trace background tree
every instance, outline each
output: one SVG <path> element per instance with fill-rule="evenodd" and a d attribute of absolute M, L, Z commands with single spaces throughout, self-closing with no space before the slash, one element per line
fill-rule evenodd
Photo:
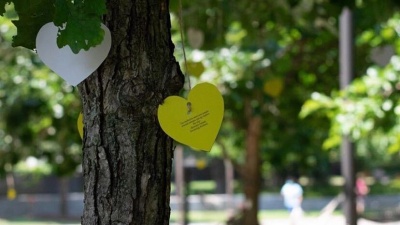
<path fill-rule="evenodd" d="M 234 3 L 227 1 L 209 1 L 198 3 L 184 3 L 184 18 L 188 44 L 196 49 L 191 53 L 192 60 L 202 62 L 207 68 L 200 80 L 212 79 L 219 83 L 225 99 L 225 112 L 224 123 L 218 141 L 240 168 L 246 174 L 243 178 L 245 195 L 249 207 L 244 216 L 245 224 L 257 224 L 258 198 L 261 182 L 261 167 L 269 171 L 268 177 L 276 173 L 281 180 L 288 174 L 301 175 L 312 175 L 323 180 L 331 171 L 332 163 L 337 162 L 338 158 L 329 153 L 320 151 L 321 142 L 328 136 L 329 124 L 325 118 L 314 118 L 299 121 L 298 116 L 303 104 L 314 91 L 328 93 L 338 86 L 338 17 L 343 6 L 350 6 L 355 12 L 357 18 L 356 34 L 358 38 L 366 30 L 378 26 L 392 16 L 397 2 L 388 0 L 384 5 L 377 1 L 361 2 L 348 1 L 344 2 L 330 1 L 238 1 Z M 365 42 L 357 44 L 356 76 L 361 76 L 372 62 L 369 58 L 371 47 Z M 203 45 L 192 44 L 200 37 L 204 38 Z M 388 12 L 382 15 L 378 10 Z"/>

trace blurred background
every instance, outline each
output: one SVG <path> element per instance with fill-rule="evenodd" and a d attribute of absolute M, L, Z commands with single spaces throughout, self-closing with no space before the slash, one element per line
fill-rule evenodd
<path fill-rule="evenodd" d="M 176 57 L 193 85 L 206 81 L 215 84 L 224 96 L 225 112 L 221 130 L 210 153 L 195 150 L 176 144 L 171 195 L 171 224 L 201 223 L 226 224 L 229 219 L 234 225 L 246 207 L 246 199 L 258 199 L 256 211 L 261 222 L 277 220 L 279 224 L 285 224 L 290 217 L 279 191 L 288 176 L 294 176 L 303 189 L 303 203 L 304 217 L 319 218 L 325 212 L 343 222 L 341 203 L 344 182 L 341 143 L 349 140 L 352 144 L 354 174 L 363 174 L 369 190 L 361 217 L 379 223 L 400 221 L 400 87 L 400 2 L 396 0 L 372 0 L 342 1 L 316 0 L 265 0 L 239 1 L 219 0 L 184 1 L 181 8 L 178 0 L 170 1 L 172 33 Z M 81 141 L 77 128 L 77 118 L 82 108 L 77 89 L 67 84 L 43 64 L 34 52 L 19 47 L 11 48 L 11 40 L 16 31 L 10 19 L 17 18 L 12 5 L 7 5 L 7 15 L 0 20 L 0 224 L 79 224 L 83 208 L 83 186 L 81 166 Z M 353 73 L 347 86 L 340 86 L 340 16 L 345 8 L 353 13 L 352 38 L 354 57 Z M 186 61 L 183 56 L 182 43 L 185 47 Z"/>

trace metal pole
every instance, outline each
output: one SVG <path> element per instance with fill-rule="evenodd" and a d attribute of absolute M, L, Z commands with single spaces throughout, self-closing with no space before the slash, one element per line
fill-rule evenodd
<path fill-rule="evenodd" d="M 229 217 L 233 215 L 234 205 L 233 195 L 234 193 L 234 169 L 232 163 L 229 159 L 225 158 L 224 157 L 225 175 L 226 191 L 225 189 L 226 197 L 226 208 L 228 216 Z"/>
<path fill-rule="evenodd" d="M 343 89 L 347 87 L 351 82 L 353 77 L 354 69 L 354 45 L 353 28 L 353 24 L 352 13 L 350 9 L 346 7 L 344 7 L 340 16 L 339 22 L 340 22 L 339 26 L 340 34 L 339 40 L 340 50 L 339 56 L 340 64 L 340 88 Z"/>
<path fill-rule="evenodd" d="M 357 225 L 356 203 L 355 188 L 354 154 L 354 146 L 347 136 L 344 136 L 342 141 L 341 150 L 341 171 L 344 178 L 344 190 L 345 198 L 343 202 L 343 211 L 346 221 L 346 225 Z M 340 25 L 339 23 L 340 35 L 339 39 L 340 51 L 340 88 L 342 89 L 349 85 L 353 77 L 354 71 L 354 48 L 353 25 L 352 13 L 350 9 L 346 7 L 344 7 L 340 16 Z"/>

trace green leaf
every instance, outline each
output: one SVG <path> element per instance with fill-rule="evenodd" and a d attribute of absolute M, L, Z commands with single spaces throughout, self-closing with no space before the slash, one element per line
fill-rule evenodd
<path fill-rule="evenodd" d="M 18 14 L 19 19 L 13 21 L 18 31 L 17 35 L 13 37 L 13 47 L 20 46 L 30 49 L 35 49 L 36 36 L 41 27 L 48 22 L 54 21 L 55 25 L 59 27 L 59 34 L 57 42 L 59 48 L 69 45 L 74 53 L 78 53 L 82 49 L 86 50 L 101 43 L 104 36 L 104 32 L 101 28 L 101 16 L 106 13 L 106 5 L 104 0 L 76 0 L 73 2 L 70 0 L 12 0 L 0 0 L 0 16 L 6 12 L 3 6 L 13 1 L 15 9 Z"/>
<path fill-rule="evenodd" d="M 60 48 L 66 45 L 69 45 L 71 49 L 74 53 L 78 53 L 81 49 L 88 50 L 90 47 L 95 46 L 101 43 L 104 36 L 104 32 L 101 28 L 100 24 L 98 20 L 93 18 L 92 19 L 80 20 L 78 16 L 74 18 L 70 17 L 66 25 L 65 29 L 60 31 L 60 35 L 57 40 L 57 43 Z"/>
<path fill-rule="evenodd" d="M 307 100 L 303 105 L 299 114 L 299 118 L 304 118 L 320 110 L 326 110 L 333 109 L 334 105 L 330 98 L 322 94 L 318 93 L 313 93 L 312 95 L 312 99 Z"/>
<path fill-rule="evenodd" d="M 104 0 L 85 0 L 83 6 L 83 11 L 89 15 L 101 16 L 107 12 L 106 5 Z"/>
<path fill-rule="evenodd" d="M 300 118 L 304 118 L 308 116 L 322 107 L 322 106 L 319 102 L 309 99 L 311 100 L 307 100 L 303 105 L 301 110 L 299 114 Z"/>
<path fill-rule="evenodd" d="M 57 40 L 57 44 L 60 49 L 68 44 L 74 53 L 78 53 L 82 49 L 86 50 L 101 43 L 104 36 L 104 30 L 101 29 L 101 16 L 106 13 L 106 6 L 104 0 L 95 0 L 75 1 L 74 3 L 64 0 L 56 0 L 55 18 L 54 19 L 56 25 L 60 27 L 60 32 Z"/>
<path fill-rule="evenodd" d="M 36 1 L 28 0 L 15 0 L 13 1 L 16 12 L 17 11 L 19 19 L 13 21 L 14 25 L 16 26 L 18 31 L 17 35 L 13 37 L 13 47 L 20 46 L 25 47 L 29 49 L 35 49 L 35 42 L 37 34 L 41 27 L 48 22 L 52 21 L 54 12 L 54 0 L 34 0 Z M 6 1 L 2 1 L 1 3 L 8 2 Z"/>
<path fill-rule="evenodd" d="M 340 146 L 340 145 L 342 141 L 342 137 L 339 135 L 332 135 L 328 137 L 323 143 L 323 149 L 327 150 L 330 149 L 334 148 L 338 146 Z"/>
<path fill-rule="evenodd" d="M 68 19 L 68 15 L 70 10 L 70 7 L 72 7 L 72 3 L 64 0 L 55 0 L 55 5 L 56 5 L 55 9 L 54 20 L 54 24 L 57 26 L 62 27 L 64 22 L 65 23 Z"/>
<path fill-rule="evenodd" d="M 8 0 L 0 0 L 0 15 L 2 15 L 6 12 L 5 7 L 5 5 L 10 3 L 10 1 Z"/>

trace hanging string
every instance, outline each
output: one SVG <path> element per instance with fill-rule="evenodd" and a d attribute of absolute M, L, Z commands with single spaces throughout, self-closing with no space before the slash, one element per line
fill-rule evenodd
<path fill-rule="evenodd" d="M 182 16 L 182 0 L 179 0 L 179 20 L 180 30 L 181 42 L 184 59 L 185 71 L 184 75 L 188 82 L 188 86 L 189 92 L 191 89 L 191 85 L 190 78 L 187 73 L 188 69 L 187 65 L 187 61 L 184 44 L 184 37 L 183 32 L 184 28 Z M 192 110 L 191 102 L 187 102 L 187 114 L 190 114 Z"/>
<path fill-rule="evenodd" d="M 182 16 L 182 0 L 179 0 L 179 20 L 180 30 L 181 42 L 184 59 L 185 71 L 184 75 L 188 82 L 188 87 L 190 92 L 191 88 L 191 85 L 190 78 L 187 74 L 188 69 L 187 65 L 187 61 L 184 44 L 184 37 L 183 32 L 184 28 Z"/>

